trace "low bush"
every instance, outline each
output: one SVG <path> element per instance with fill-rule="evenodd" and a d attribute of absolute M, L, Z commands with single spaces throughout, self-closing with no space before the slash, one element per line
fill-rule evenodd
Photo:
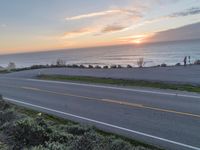
<path fill-rule="evenodd" d="M 89 65 L 88 68 L 95 68 L 91 65 Z"/>
<path fill-rule="evenodd" d="M 32 147 L 28 149 L 24 149 L 27 150 L 68 150 L 68 148 L 66 147 L 67 146 L 58 142 L 45 142 L 45 145 L 41 145 Z"/>
<path fill-rule="evenodd" d="M 112 65 L 109 67 L 114 69 L 118 67 L 115 65 Z"/>
<path fill-rule="evenodd" d="M 193 63 L 196 65 L 200 65 L 200 60 L 197 60 Z"/>
<path fill-rule="evenodd" d="M 72 68 L 78 68 L 79 66 L 75 64 L 74 65 L 73 63 Z"/>
<path fill-rule="evenodd" d="M 115 139 L 117 140 L 112 140 L 109 144 L 109 149 L 118 150 L 123 150 L 121 149 L 126 150 L 130 150 L 132 148 L 130 144 L 120 139 Z"/>
<path fill-rule="evenodd" d="M 100 135 L 93 132 L 88 132 L 83 135 L 77 138 L 78 139 L 74 141 L 72 145 L 72 149 L 75 150 L 100 150 L 105 148 L 103 148 L 103 144 L 102 142 L 104 139 L 104 137 Z"/>
<path fill-rule="evenodd" d="M 120 65 L 118 65 L 117 68 L 122 68 L 122 66 Z"/>
<path fill-rule="evenodd" d="M 137 60 L 137 64 L 139 68 L 140 68 L 144 67 L 145 64 L 144 59 L 145 58 L 140 58 Z"/>
<path fill-rule="evenodd" d="M 0 140 L 0 150 L 9 150 L 8 146 L 4 143 L 3 144 Z"/>
<path fill-rule="evenodd" d="M 69 145 L 70 145 L 75 138 L 74 135 L 68 133 L 64 131 L 62 132 L 61 133 L 59 129 L 59 131 L 55 129 L 54 129 L 52 133 L 50 134 L 49 135 L 49 141 L 52 142 L 56 141 L 57 142 L 61 143 L 65 143 Z"/>
<path fill-rule="evenodd" d="M 0 110 L 6 110 L 10 108 L 10 105 L 3 100 L 1 99 L 3 99 L 1 95 L 0 96 Z"/>
<path fill-rule="evenodd" d="M 167 64 L 163 63 L 162 65 L 161 63 L 161 67 L 167 67 Z"/>
<path fill-rule="evenodd" d="M 66 130 L 68 133 L 75 135 L 82 135 L 86 133 L 87 132 L 91 131 L 92 129 L 88 127 L 77 125 L 74 125 L 67 127 Z"/>
<path fill-rule="evenodd" d="M 67 123 L 62 122 L 57 122 L 51 117 L 46 114 L 38 116 L 38 112 L 34 112 L 29 110 L 22 109 L 12 105 L 9 106 L 9 109 L 4 109 L 6 105 L 6 102 L 0 101 L 2 105 L 2 110 L 0 110 L 0 136 L 4 135 L 3 139 L 0 138 L 0 150 L 3 146 L 3 149 L 20 150 L 132 150 L 136 147 L 128 142 L 117 137 L 109 135 L 99 131 L 94 128 L 86 126 L 81 125 L 67 121 Z M 148 150 L 142 146 L 143 150 Z M 1 140 L 5 142 L 1 144 Z M 31 117 L 28 117 L 29 113 Z"/>
<path fill-rule="evenodd" d="M 84 65 L 80 65 L 79 68 L 85 68 L 85 66 Z"/>
<path fill-rule="evenodd" d="M 175 66 L 182 66 L 180 65 L 182 64 L 179 63 L 175 64 Z"/>
<path fill-rule="evenodd" d="M 127 68 L 134 68 L 130 65 L 127 65 Z"/>
<path fill-rule="evenodd" d="M 56 66 L 66 66 L 66 61 L 63 59 L 60 58 L 56 60 Z"/>
<path fill-rule="evenodd" d="M 110 67 L 106 66 L 103 66 L 104 69 L 108 69 Z"/>
<path fill-rule="evenodd" d="M 0 111 L 0 126 L 2 126 L 2 125 L 15 119 L 16 118 L 16 114 L 11 110 L 7 111 L 3 112 L 5 111 Z"/>
<path fill-rule="evenodd" d="M 96 65 L 95 68 L 97 69 L 101 69 L 101 66 Z"/>
<path fill-rule="evenodd" d="M 34 146 L 42 144 L 49 140 L 49 134 L 53 132 L 52 131 L 44 121 L 40 119 L 34 119 L 27 117 L 27 118 L 16 121 L 11 129 L 10 134 L 10 135 L 13 139 L 15 143 L 14 145 L 14 149 L 21 149 L 26 146 Z"/>

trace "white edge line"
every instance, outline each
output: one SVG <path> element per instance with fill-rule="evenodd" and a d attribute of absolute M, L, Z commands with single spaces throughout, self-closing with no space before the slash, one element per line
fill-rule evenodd
<path fill-rule="evenodd" d="M 172 93 L 162 92 L 147 90 L 132 89 L 126 88 L 115 87 L 109 86 L 97 85 L 91 84 L 77 83 L 69 82 L 53 81 L 45 80 L 31 79 L 27 79 L 25 80 L 38 82 L 51 83 L 56 83 L 60 84 L 73 85 L 85 86 L 92 87 L 101 88 L 112 89 L 119 90 L 130 91 L 142 93 L 147 93 L 161 95 L 176 96 L 189 98 L 193 98 L 200 99 L 200 96 L 190 95 L 182 94 Z"/>
<path fill-rule="evenodd" d="M 13 99 L 5 97 L 3 97 L 3 99 L 9 101 L 25 105 L 30 106 L 41 109 L 46 110 L 52 112 L 53 112 L 64 115 L 76 118 L 99 124 L 109 127 L 117 129 L 128 132 L 144 136 L 145 137 L 146 137 L 162 141 L 172 144 L 180 146 L 194 150 L 200 150 L 200 148 L 189 145 L 174 141 L 159 137 L 152 135 L 137 131 L 122 127 L 118 126 L 103 122 L 95 120 L 80 116 L 64 112 L 41 106 L 29 103 L 20 101 Z"/>
<path fill-rule="evenodd" d="M 82 83 L 67 82 L 57 81 L 44 80 L 34 79 L 30 79 L 14 78 L 4 77 L 2 78 L 9 79 L 13 79 L 29 81 L 38 82 L 49 83 L 53 83 L 69 85 L 74 85 L 83 86 L 99 88 L 111 89 L 118 90 L 129 91 L 141 93 L 147 93 L 151 94 L 164 95 L 173 96 L 189 98 L 200 99 L 200 96 L 191 95 L 183 94 L 162 92 L 148 90 L 144 90 L 129 88 L 125 88 L 109 86 L 99 85 L 90 84 Z"/>

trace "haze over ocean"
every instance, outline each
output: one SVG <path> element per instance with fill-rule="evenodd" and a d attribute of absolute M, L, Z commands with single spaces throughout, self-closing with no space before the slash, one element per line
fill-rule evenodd
<path fill-rule="evenodd" d="M 190 40 L 186 41 L 180 41 L 168 42 L 156 43 L 140 45 L 130 45 L 114 46 L 91 48 L 86 48 L 69 50 L 59 50 L 42 52 L 26 53 L 20 54 L 0 55 L 0 66 L 6 66 L 10 62 L 15 62 L 18 67 L 25 67 L 33 65 L 46 64 L 54 64 L 58 58 L 65 60 L 67 64 L 82 64 L 89 65 L 87 64 L 98 65 L 121 65 L 125 66 L 129 64 L 135 66 L 136 66 L 136 61 L 140 58 L 144 58 L 146 67 L 158 65 L 164 63 L 168 65 L 174 65 L 177 63 L 182 63 L 185 56 L 191 56 L 191 62 L 197 59 L 200 59 L 200 40 Z"/>

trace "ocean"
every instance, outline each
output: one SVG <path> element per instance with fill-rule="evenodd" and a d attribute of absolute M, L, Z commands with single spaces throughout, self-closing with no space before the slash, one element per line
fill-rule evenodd
<path fill-rule="evenodd" d="M 33 65 L 38 65 L 55 64 L 57 59 L 61 59 L 65 60 L 67 64 L 100 65 L 100 66 L 107 65 L 120 65 L 124 66 L 128 65 L 137 66 L 137 61 L 139 58 L 143 58 L 145 62 L 146 67 L 159 65 L 165 63 L 168 65 L 174 65 L 178 63 L 182 63 L 185 56 L 191 56 L 191 63 L 200 58 L 200 40 L 189 40 L 187 41 L 182 41 L 166 42 L 146 44 L 130 45 L 111 46 L 103 47 L 90 48 L 74 49 L 58 50 L 41 52 L 27 53 L 16 54 L 4 55 L 0 55 L 0 66 L 6 67 L 9 62 L 13 62 L 19 67 L 27 67 Z"/>

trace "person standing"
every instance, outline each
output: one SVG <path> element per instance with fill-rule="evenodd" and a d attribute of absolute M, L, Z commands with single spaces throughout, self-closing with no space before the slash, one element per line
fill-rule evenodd
<path fill-rule="evenodd" d="M 183 61 L 184 62 L 184 66 L 188 65 L 187 64 L 187 57 L 186 55 Z"/>
<path fill-rule="evenodd" d="M 191 58 L 192 57 L 188 56 L 188 62 L 191 66 Z"/>

